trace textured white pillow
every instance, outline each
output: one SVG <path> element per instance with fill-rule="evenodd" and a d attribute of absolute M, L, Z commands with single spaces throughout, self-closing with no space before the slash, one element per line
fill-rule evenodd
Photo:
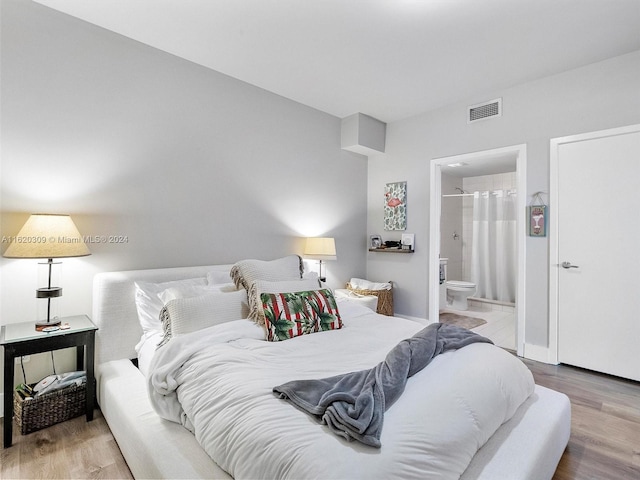
<path fill-rule="evenodd" d="M 242 260 L 233 265 L 231 269 L 230 275 L 233 281 L 238 287 L 244 287 L 248 292 L 253 282 L 257 280 L 275 281 L 288 280 L 294 280 L 302 278 L 303 270 L 302 258 L 297 255 L 291 255 L 282 258 L 270 261 L 254 260 Z"/>
<path fill-rule="evenodd" d="M 231 283 L 230 271 L 211 271 L 207 273 L 207 280 L 210 285 Z"/>
<path fill-rule="evenodd" d="M 169 301 L 180 298 L 186 298 L 202 296 L 208 294 L 218 292 L 231 292 L 239 290 L 233 283 L 225 283 L 223 284 L 215 284 L 186 286 L 179 288 L 172 287 L 162 291 L 158 295 L 163 305 L 166 305 Z"/>
<path fill-rule="evenodd" d="M 248 309 L 246 299 L 246 293 L 243 289 L 232 292 L 216 292 L 197 297 L 175 299 L 168 302 L 163 310 L 165 337 L 161 344 L 166 343 L 170 337 L 186 334 L 225 322 L 247 318 Z"/>
<path fill-rule="evenodd" d="M 318 278 L 310 279 L 287 280 L 279 281 L 274 281 L 258 280 L 254 281 L 248 293 L 249 311 L 249 318 L 261 325 L 265 323 L 263 310 L 260 295 L 263 293 L 293 293 L 302 291 L 317 290 L 321 287 Z"/>
<path fill-rule="evenodd" d="M 141 282 L 135 282 L 136 292 L 135 296 L 136 302 L 136 306 L 140 323 L 144 333 L 157 332 L 162 332 L 162 325 L 159 317 L 160 311 L 164 305 L 163 301 L 158 297 L 160 293 L 170 288 L 176 289 L 178 291 L 187 290 L 198 285 L 202 286 L 207 284 L 207 279 L 204 277 L 159 283 Z"/>

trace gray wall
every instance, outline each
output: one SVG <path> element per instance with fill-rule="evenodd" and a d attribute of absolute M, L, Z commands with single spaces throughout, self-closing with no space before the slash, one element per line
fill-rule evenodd
<path fill-rule="evenodd" d="M 1 185 L 2 235 L 15 235 L 31 212 L 69 213 L 84 235 L 125 235 L 126 244 L 90 244 L 92 256 L 64 261 L 61 314 L 91 313 L 92 276 L 99 271 L 229 263 L 245 258 L 270 259 L 303 251 L 302 236 L 335 236 L 338 260 L 327 264 L 328 284 L 341 287 L 351 276 L 366 276 L 366 157 L 340 150 L 340 119 L 286 99 L 28 1 L 1 0 L 2 136 Z M 36 260 L 0 259 L 0 324 L 35 320 Z"/>
<path fill-rule="evenodd" d="M 382 234 L 385 239 L 399 238 L 400 233 L 384 232 L 382 198 L 385 183 L 407 180 L 408 212 L 407 233 L 415 233 L 416 251 L 413 255 L 387 255 L 369 252 L 367 264 L 369 278 L 394 280 L 396 313 L 425 319 L 428 311 L 429 193 L 429 166 L 432 159 L 519 144 L 527 144 L 527 192 L 527 200 L 536 191 L 549 191 L 549 142 L 552 138 L 640 123 L 640 51 L 505 90 L 491 92 L 445 108 L 387 125 L 386 153 L 369 158 L 368 197 L 368 234 Z M 526 321 L 525 342 L 546 347 L 548 330 L 548 240 L 539 238 L 526 238 Z M 499 97 L 503 97 L 503 117 L 470 125 L 466 123 L 466 106 Z M 607 186 L 603 184 L 603 190 L 593 194 L 605 194 Z"/>

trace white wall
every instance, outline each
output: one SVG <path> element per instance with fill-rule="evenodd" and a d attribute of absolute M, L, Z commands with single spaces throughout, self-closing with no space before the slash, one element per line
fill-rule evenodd
<path fill-rule="evenodd" d="M 549 191 L 549 142 L 551 138 L 633 124 L 640 123 L 640 50 L 633 53 L 504 90 L 490 92 L 438 110 L 387 125 L 386 153 L 369 158 L 368 199 L 368 234 L 382 234 L 386 240 L 401 234 L 382 231 L 382 196 L 385 183 L 407 180 L 407 233 L 415 233 L 416 251 L 413 255 L 389 255 L 369 253 L 367 259 L 368 277 L 395 281 L 394 299 L 397 314 L 425 318 L 428 312 L 429 164 L 432 159 L 526 143 L 527 147 L 527 192 L 517 192 L 529 196 L 538 191 Z M 548 330 L 548 242 L 546 238 L 526 238 L 526 321 L 525 342 L 546 347 Z M 466 106 L 499 97 L 503 97 L 503 117 L 470 125 L 466 123 Z"/>
<path fill-rule="evenodd" d="M 92 276 L 99 271 L 229 263 L 244 258 L 270 259 L 303 251 L 302 237 L 318 235 L 335 236 L 338 260 L 327 264 L 329 286 L 342 286 L 352 276 L 366 275 L 367 158 L 340 149 L 340 119 L 310 108 L 31 2 L 2 0 L 1 52 L 2 84 L 1 235 L 15 235 L 31 212 L 70 213 L 83 235 L 126 235 L 126 244 L 90 244 L 91 257 L 64 260 L 61 314 L 91 313 Z M 0 324 L 35 320 L 36 261 L 1 258 Z"/>

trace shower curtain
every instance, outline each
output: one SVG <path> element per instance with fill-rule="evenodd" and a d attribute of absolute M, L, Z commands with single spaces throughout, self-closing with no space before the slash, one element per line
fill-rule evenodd
<path fill-rule="evenodd" d="M 476 285 L 476 297 L 505 302 L 515 303 L 516 285 L 516 203 L 515 194 L 508 191 L 500 190 L 492 192 L 474 192 L 472 246 L 471 258 L 472 262 L 471 274 L 472 280 Z"/>

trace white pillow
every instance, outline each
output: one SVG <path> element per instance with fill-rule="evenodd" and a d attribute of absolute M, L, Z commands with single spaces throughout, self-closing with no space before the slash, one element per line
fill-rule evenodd
<path fill-rule="evenodd" d="M 208 294 L 218 292 L 231 292 L 239 290 L 233 283 L 225 283 L 223 284 L 218 284 L 198 285 L 186 286 L 182 288 L 177 288 L 173 287 L 162 291 L 157 295 L 165 306 L 169 301 L 180 298 L 186 298 L 202 296 Z"/>
<path fill-rule="evenodd" d="M 302 258 L 297 255 L 289 255 L 289 256 L 270 261 L 252 260 L 242 260 L 233 265 L 231 269 L 230 275 L 234 283 L 239 287 L 241 286 L 249 291 L 253 282 L 257 280 L 275 281 L 288 280 L 294 280 L 302 278 L 303 270 Z"/>
<path fill-rule="evenodd" d="M 321 287 L 318 278 L 310 279 L 287 280 L 279 281 L 274 281 L 258 280 L 254 281 L 248 292 L 249 312 L 249 318 L 261 325 L 265 323 L 263 310 L 260 295 L 263 293 L 293 293 L 302 291 L 317 290 Z"/>
<path fill-rule="evenodd" d="M 247 318 L 248 310 L 245 290 L 236 290 L 232 292 L 214 292 L 198 297 L 180 298 L 169 301 L 161 311 L 164 331 L 164 337 L 159 346 L 163 345 L 172 337 L 194 332 L 220 323 Z"/>
<path fill-rule="evenodd" d="M 211 271 L 207 273 L 207 281 L 210 285 L 231 283 L 231 278 L 229 271 Z"/>
<path fill-rule="evenodd" d="M 206 276 L 201 278 L 196 278 L 159 283 L 141 282 L 135 282 L 136 292 L 135 298 L 139 321 L 142 327 L 144 333 L 157 332 L 162 332 L 162 325 L 159 317 L 160 311 L 164 305 L 158 295 L 165 290 L 172 288 L 182 291 L 198 285 L 202 286 L 207 284 Z"/>
<path fill-rule="evenodd" d="M 302 277 L 304 279 L 316 279 L 316 281 L 319 277 L 318 273 L 316 272 L 311 271 L 309 272 L 305 272 Z"/>

